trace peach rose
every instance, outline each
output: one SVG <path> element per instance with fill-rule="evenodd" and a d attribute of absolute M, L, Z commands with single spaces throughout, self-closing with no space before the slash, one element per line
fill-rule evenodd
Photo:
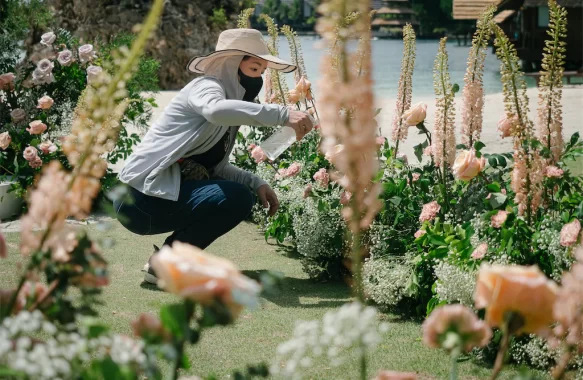
<path fill-rule="evenodd" d="M 167 291 L 197 302 L 203 305 L 211 305 L 217 298 L 230 310 L 232 318 L 235 319 L 246 305 L 255 303 L 262 287 L 256 282 L 241 274 L 232 262 L 225 259 L 210 255 L 196 247 L 176 241 L 172 247 L 164 246 L 152 259 L 152 265 L 158 277 L 158 285 Z"/>
<path fill-rule="evenodd" d="M 475 249 L 471 255 L 471 258 L 478 260 L 483 258 L 487 253 L 488 249 L 488 244 L 486 243 L 482 243 Z"/>
<path fill-rule="evenodd" d="M 327 169 L 321 168 L 314 174 L 313 178 L 321 188 L 327 188 L 329 184 L 329 175 L 326 170 Z"/>
<path fill-rule="evenodd" d="M 484 169 L 486 162 L 485 158 L 482 156 L 481 158 L 477 158 L 476 153 L 473 149 L 468 150 L 460 152 L 455 160 L 452 170 L 455 177 L 458 179 L 465 181 L 469 181 L 475 177 Z"/>
<path fill-rule="evenodd" d="M 547 166 L 545 169 L 545 176 L 549 178 L 559 178 L 563 176 L 564 172 L 563 170 L 555 166 Z"/>
<path fill-rule="evenodd" d="M 427 104 L 422 103 L 418 103 L 410 108 L 410 109 L 403 113 L 402 117 L 408 126 L 415 126 L 424 121 L 426 117 Z"/>
<path fill-rule="evenodd" d="M 23 155 L 23 157 L 29 162 L 34 160 L 38 157 L 38 153 L 37 149 L 31 146 L 29 146 L 24 150 Z"/>
<path fill-rule="evenodd" d="M 59 149 L 58 148 L 55 144 L 50 141 L 45 141 L 39 145 L 39 149 L 44 153 L 42 154 L 50 154 L 55 152 Z"/>
<path fill-rule="evenodd" d="M 54 101 L 50 96 L 46 95 L 44 96 L 38 100 L 38 104 L 37 108 L 44 109 L 42 110 L 47 110 L 51 108 L 54 103 Z"/>
<path fill-rule="evenodd" d="M 16 123 L 21 121 L 25 119 L 26 118 L 26 114 L 24 110 L 20 108 L 16 108 L 18 109 L 15 109 L 10 113 L 12 120 Z"/>
<path fill-rule="evenodd" d="M 494 228 L 501 228 L 507 219 L 509 212 L 503 210 L 499 210 L 496 214 L 491 217 L 491 223 Z"/>
<path fill-rule="evenodd" d="M 517 118 L 513 115 L 509 117 L 505 114 L 498 122 L 497 126 L 499 131 L 501 132 L 501 137 L 503 138 L 510 137 L 512 134 L 513 127 L 517 120 Z"/>
<path fill-rule="evenodd" d="M 87 44 L 80 47 L 79 46 L 78 52 L 81 63 L 85 63 L 90 61 L 97 57 L 96 56 L 96 55 L 93 48 L 93 45 L 89 44 Z"/>
<path fill-rule="evenodd" d="M 456 347 L 444 346 L 445 341 L 444 336 L 451 332 L 458 334 L 461 340 L 460 344 L 462 349 L 467 352 L 471 351 L 474 347 L 482 347 L 488 344 L 491 338 L 492 334 L 491 330 L 484 321 L 480 320 L 473 311 L 467 307 L 460 304 L 453 304 L 436 308 L 424 322 L 422 326 L 423 332 L 423 340 L 426 345 L 432 348 L 443 348 L 450 351 Z"/>
<path fill-rule="evenodd" d="M 558 287 L 554 281 L 550 280 L 536 267 L 491 265 L 483 263 L 479 270 L 474 298 L 476 309 L 486 308 L 485 320 L 491 327 L 501 327 L 504 323 L 504 317 L 507 312 L 516 312 L 524 319 L 523 324 L 515 333 L 519 334 L 540 333 L 548 330 L 553 322 L 553 306 L 557 297 Z"/>
<path fill-rule="evenodd" d="M 304 97 L 306 97 L 309 92 L 311 88 L 311 82 L 304 77 L 303 75 L 297 83 L 295 89 Z"/>
<path fill-rule="evenodd" d="M 340 195 L 340 202 L 342 205 L 346 205 L 349 203 L 352 196 L 352 193 L 348 191 L 344 190 Z"/>
<path fill-rule="evenodd" d="M 374 379 L 375 380 L 415 380 L 418 378 L 417 377 L 416 373 L 410 372 L 385 371 L 380 371 Z"/>
<path fill-rule="evenodd" d="M 421 223 L 432 220 L 436 217 L 440 210 L 440 205 L 436 202 L 438 201 L 433 201 L 429 203 L 424 205 L 420 216 L 419 219 Z"/>
<path fill-rule="evenodd" d="M 47 32 L 47 33 L 42 34 L 40 43 L 43 45 L 47 46 L 51 46 L 54 42 L 56 40 L 56 36 L 55 33 L 51 32 Z"/>
<path fill-rule="evenodd" d="M 11 91 L 14 90 L 14 86 L 15 76 L 13 73 L 12 74 L 11 72 L 0 75 L 0 90 L 7 90 Z"/>
<path fill-rule="evenodd" d="M 32 135 L 36 135 L 41 134 L 45 132 L 47 128 L 46 124 L 42 123 L 43 122 L 39 120 L 35 120 L 29 124 L 29 128 L 25 129 Z"/>
<path fill-rule="evenodd" d="M 4 133 L 0 133 L 0 148 L 3 150 L 7 149 L 9 146 L 12 140 L 11 137 L 8 132 L 2 132 Z"/>
<path fill-rule="evenodd" d="M 287 99 L 289 103 L 293 103 L 294 104 L 299 102 L 300 100 L 300 95 L 298 91 L 294 89 L 291 90 L 290 89 L 287 95 Z"/>
<path fill-rule="evenodd" d="M 256 146 L 252 149 L 251 153 L 251 157 L 255 160 L 256 163 L 260 163 L 266 161 L 267 159 L 267 157 L 260 146 Z"/>
<path fill-rule="evenodd" d="M 569 247 L 574 245 L 577 242 L 578 236 L 581 230 L 581 224 L 578 219 L 574 219 L 572 222 L 565 224 L 562 228 L 560 232 L 560 244 L 565 247 Z"/>
<path fill-rule="evenodd" d="M 72 52 L 69 50 L 64 50 L 60 52 L 59 52 L 57 57 L 57 61 L 63 66 L 67 66 L 71 65 L 74 61 L 74 57 Z"/>

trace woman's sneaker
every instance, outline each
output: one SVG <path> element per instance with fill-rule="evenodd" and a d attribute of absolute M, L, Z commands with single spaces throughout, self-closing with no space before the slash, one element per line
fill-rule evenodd
<path fill-rule="evenodd" d="M 154 252 L 142 270 L 143 273 L 144 271 L 144 281 L 151 284 L 157 285 L 158 280 L 154 271 L 150 264 L 151 259 L 159 250 L 159 249 L 155 244 L 154 247 Z"/>

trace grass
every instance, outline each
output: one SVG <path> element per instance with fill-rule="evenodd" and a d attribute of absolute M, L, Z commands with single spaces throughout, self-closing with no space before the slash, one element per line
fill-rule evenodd
<path fill-rule="evenodd" d="M 253 224 L 242 224 L 208 248 L 209 252 L 233 260 L 247 275 L 256 276 L 261 270 L 277 270 L 285 273 L 283 288 L 277 295 L 264 299 L 260 308 L 244 312 L 234 326 L 205 330 L 199 344 L 189 348 L 188 353 L 192 366 L 188 373 L 203 376 L 214 374 L 220 379 L 227 378 L 234 369 L 244 369 L 247 364 L 256 364 L 263 361 L 268 362 L 273 358 L 278 344 L 290 338 L 296 321 L 321 319 L 326 312 L 334 309 L 351 299 L 349 289 L 342 284 L 324 284 L 311 282 L 302 271 L 299 261 L 279 251 L 277 246 L 268 245 Z M 117 243 L 103 252 L 110 265 L 111 284 L 104 291 L 103 297 L 104 305 L 99 307 L 101 318 L 116 333 L 131 334 L 130 322 L 143 312 L 157 313 L 161 305 L 175 301 L 176 297 L 143 284 L 140 270 L 152 251 L 152 244 L 160 244 L 163 240 L 162 236 L 139 237 L 130 233 L 114 221 L 106 231 L 94 225 L 86 227 L 95 239 L 112 239 Z M 387 369 L 418 372 L 423 379 L 442 379 L 448 377 L 449 363 L 447 355 L 440 351 L 426 348 L 421 341 L 421 328 L 418 322 L 400 319 L 396 315 L 383 314 L 382 318 L 390 324 L 390 331 L 378 349 L 368 357 L 370 378 L 380 369 Z M 358 367 L 355 358 L 338 367 L 331 367 L 328 363 L 320 361 L 307 371 L 305 378 L 314 379 L 358 379 Z M 15 265 L 20 259 L 17 251 L 19 235 L 13 232 L 6 235 L 10 253 L 9 258 L 0 264 L 0 276 L 9 283 L 16 282 Z M 490 369 L 469 359 L 460 363 L 460 379 L 487 378 Z M 501 378 L 509 378 L 518 371 L 510 367 Z"/>

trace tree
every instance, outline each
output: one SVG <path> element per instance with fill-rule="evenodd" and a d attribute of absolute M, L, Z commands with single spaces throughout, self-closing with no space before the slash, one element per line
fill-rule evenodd
<path fill-rule="evenodd" d="M 291 24 L 294 25 L 298 25 L 303 24 L 303 0 L 294 0 L 288 13 L 288 18 Z"/>

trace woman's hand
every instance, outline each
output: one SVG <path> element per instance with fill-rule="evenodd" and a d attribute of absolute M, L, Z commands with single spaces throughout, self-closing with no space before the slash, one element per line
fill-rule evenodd
<path fill-rule="evenodd" d="M 257 189 L 257 194 L 264 208 L 269 208 L 269 216 L 273 216 L 277 211 L 279 207 L 279 202 L 277 196 L 268 184 L 264 184 Z"/>
<path fill-rule="evenodd" d="M 305 112 L 294 110 L 289 110 L 289 117 L 287 122 L 285 125 L 294 129 L 296 133 L 297 141 L 301 140 L 306 134 L 312 130 L 313 126 L 312 120 Z"/>

